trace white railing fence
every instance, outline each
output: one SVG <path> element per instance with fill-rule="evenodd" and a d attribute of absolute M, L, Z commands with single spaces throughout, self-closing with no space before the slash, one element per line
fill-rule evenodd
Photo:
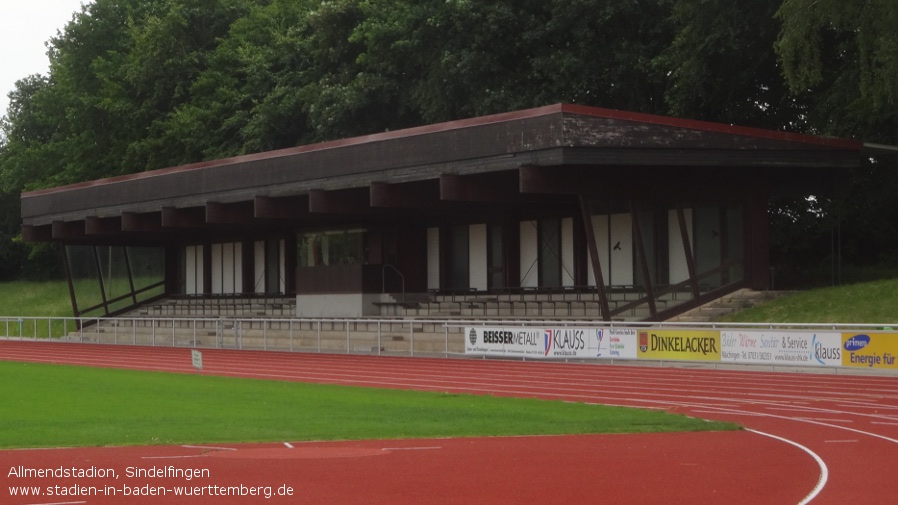
<path fill-rule="evenodd" d="M 465 328 L 480 326 L 511 326 L 552 328 L 575 327 L 612 328 L 723 329 L 807 331 L 890 331 L 898 325 L 880 324 L 781 324 L 759 323 L 635 323 L 631 322 L 607 323 L 591 320 L 403 319 L 372 318 L 362 319 L 230 318 L 226 317 L 200 318 L 154 317 L 110 318 L 42 317 L 0 317 L 0 338 L 124 345 L 161 346 L 333 353 L 422 356 L 465 355 Z"/>

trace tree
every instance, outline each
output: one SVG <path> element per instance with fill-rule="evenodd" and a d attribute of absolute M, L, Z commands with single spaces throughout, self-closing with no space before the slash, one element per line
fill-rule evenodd
<path fill-rule="evenodd" d="M 20 191 L 425 124 L 563 102 L 853 138 L 898 145 L 898 4 L 892 0 L 849 2 L 834 0 L 626 0 L 193 0 L 95 0 L 83 8 L 50 43 L 51 74 L 19 80 L 7 116 L 0 121 L 0 192 L 11 198 Z M 897 189 L 895 158 L 879 158 L 850 175 L 840 198 L 820 198 L 814 211 L 801 199 L 783 204 L 777 217 L 784 224 L 802 209 L 809 214 L 798 219 L 807 235 L 823 234 L 836 213 L 847 223 L 845 254 L 858 262 L 874 261 L 861 242 L 867 239 L 883 250 L 898 250 L 897 217 L 890 199 Z"/>
<path fill-rule="evenodd" d="M 854 135 L 868 140 L 889 143 L 898 143 L 898 36 L 898 3 L 892 0 L 869 0 L 862 2 L 848 2 L 837 0 L 784 0 L 776 16 L 782 23 L 782 29 L 775 44 L 787 81 L 793 92 L 809 101 L 809 120 L 822 132 L 837 135 Z"/>
<path fill-rule="evenodd" d="M 488 2 L 440 1 L 408 2 L 397 8 L 387 9 L 388 0 L 373 0 L 366 3 L 365 19 L 353 35 L 366 47 L 360 57 L 365 77 L 389 76 L 380 83 L 385 90 L 397 85 L 404 91 L 399 108 L 430 123 L 562 102 L 662 113 L 665 77 L 650 64 L 655 54 L 668 43 L 672 35 L 666 23 L 668 3 L 664 1 L 617 2 L 608 0 L 528 1 L 497 0 Z"/>
<path fill-rule="evenodd" d="M 782 0 L 759 0 L 751 2 L 734 2 L 730 0 L 677 0 L 672 13 L 672 21 L 677 32 L 675 39 L 655 60 L 655 64 L 670 72 L 671 78 L 665 96 L 671 114 L 676 116 L 774 129 L 802 130 L 807 127 L 802 118 L 801 104 L 791 94 L 783 78 L 773 46 L 779 30 L 773 16 Z"/>
<path fill-rule="evenodd" d="M 776 15 L 783 25 L 774 47 L 782 63 L 785 78 L 794 94 L 804 105 L 804 112 L 811 132 L 853 138 L 875 143 L 898 144 L 898 9 L 898 3 L 890 0 L 870 0 L 862 2 L 843 2 L 832 0 L 784 0 Z M 896 265 L 898 261 L 898 212 L 894 203 L 894 195 L 898 189 L 898 157 L 871 154 L 861 167 L 846 175 L 840 194 L 824 207 L 826 219 L 844 223 L 840 228 L 842 256 L 845 263 L 857 265 Z"/>

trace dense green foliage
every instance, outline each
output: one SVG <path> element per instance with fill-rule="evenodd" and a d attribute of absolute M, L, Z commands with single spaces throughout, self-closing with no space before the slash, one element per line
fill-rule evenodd
<path fill-rule="evenodd" d="M 0 126 L 0 206 L 12 208 L 20 191 L 447 120 L 563 102 L 846 137 L 898 145 L 898 18 L 896 3 L 889 0 L 856 3 L 833 0 L 763 0 L 735 3 L 722 0 L 330 0 L 93 0 L 50 43 L 51 74 L 23 76 L 12 95 L 10 107 Z M 898 262 L 884 251 L 898 250 L 898 210 L 890 202 L 897 186 L 894 156 L 876 159 L 848 177 L 843 194 L 817 198 L 814 210 L 803 201 L 775 203 L 775 237 L 809 236 L 808 245 L 826 240 L 836 215 L 846 224 L 844 261 L 859 264 Z M 0 225 L 0 279 L 16 276 L 27 253 L 16 240 L 18 215 L 10 210 Z M 827 263 L 829 248 L 790 245 L 774 254 L 777 264 L 786 270 Z"/>
<path fill-rule="evenodd" d="M 203 443 L 226 442 L 412 438 L 502 435 L 529 435 L 727 430 L 737 428 L 729 423 L 712 422 L 655 411 L 553 401 L 373 389 L 299 383 L 21 363 L 0 362 L 0 404 L 17 406 L 6 411 L 0 422 L 0 447 L 42 447 Z M 185 362 L 191 358 L 185 349 Z"/>

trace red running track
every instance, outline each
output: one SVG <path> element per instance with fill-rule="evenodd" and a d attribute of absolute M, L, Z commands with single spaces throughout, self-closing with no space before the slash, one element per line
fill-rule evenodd
<path fill-rule="evenodd" d="M 214 488 L 203 488 L 204 498 L 110 496 L 25 499 L 11 496 L 10 485 L 28 483 L 8 472 L 18 466 L 107 465 L 118 473 L 118 479 L 95 479 L 97 485 L 114 487 L 122 481 L 171 487 L 185 483 L 184 478 L 129 480 L 122 474 L 127 466 L 170 465 L 174 468 L 205 468 L 213 475 L 195 482 L 260 490 L 270 486 L 275 502 L 319 504 L 380 503 L 513 503 L 778 504 L 894 503 L 898 488 L 894 473 L 898 463 L 898 378 L 890 376 L 857 376 L 543 362 L 375 357 L 245 351 L 203 350 L 203 373 L 280 380 L 544 398 L 663 409 L 704 418 L 737 422 L 749 429 L 740 432 L 686 434 L 458 439 L 275 444 L 220 447 L 158 447 L 0 451 L 0 502 L 15 505 L 46 503 L 258 503 L 269 500 L 257 496 L 209 497 Z M 1 341 L 0 359 L 193 373 L 189 350 L 183 349 Z M 293 488 L 292 498 L 275 496 L 281 485 Z M 83 484 L 85 480 L 69 479 L 66 483 Z"/>

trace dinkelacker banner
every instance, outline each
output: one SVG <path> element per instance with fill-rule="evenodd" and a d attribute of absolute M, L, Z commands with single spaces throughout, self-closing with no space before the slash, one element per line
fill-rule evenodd
<path fill-rule="evenodd" d="M 679 330 L 649 329 L 638 331 L 639 359 L 668 360 L 720 361 L 720 330 Z"/>

